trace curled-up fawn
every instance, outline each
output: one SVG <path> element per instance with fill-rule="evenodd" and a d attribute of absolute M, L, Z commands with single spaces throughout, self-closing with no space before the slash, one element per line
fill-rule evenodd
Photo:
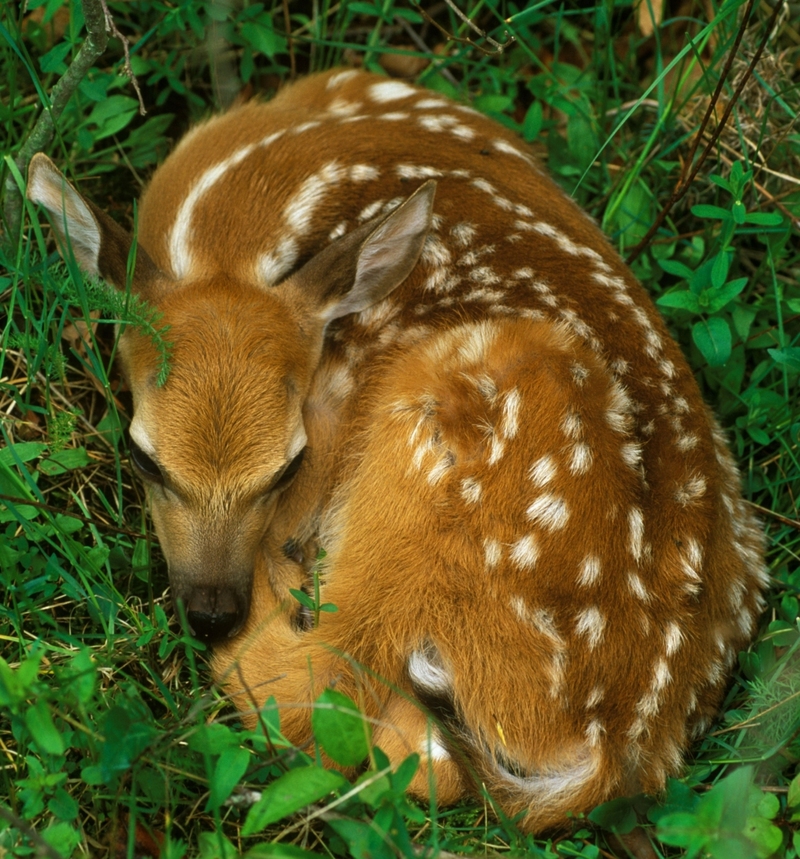
<path fill-rule="evenodd" d="M 140 204 L 134 272 L 127 274 L 132 237 L 73 189 L 42 154 L 31 162 L 28 196 L 47 207 L 65 253 L 119 289 L 129 288 L 161 310 L 173 345 L 168 380 L 158 385 L 159 352 L 147 337 L 128 327 L 118 349 L 136 404 L 130 431 L 132 465 L 147 484 L 155 527 L 168 561 L 172 591 L 197 635 L 213 642 L 215 675 L 254 722 L 253 703 L 276 697 L 286 737 L 298 743 L 310 738 L 310 703 L 332 683 L 361 702 L 376 723 L 373 739 L 396 761 L 417 750 L 424 762 L 410 790 L 424 797 L 432 767 L 439 802 L 452 802 L 486 787 L 504 810 L 535 831 L 565 823 L 566 816 L 620 794 L 658 791 L 680 767 L 686 745 L 712 720 L 736 654 L 753 635 L 766 581 L 760 530 L 741 497 L 737 469 L 684 359 L 647 296 L 590 219 L 547 177 L 512 133 L 468 108 L 407 84 L 352 70 L 305 78 L 266 103 L 249 102 L 193 128 L 155 174 Z M 319 546 L 328 552 L 321 574 L 321 600 L 339 608 L 313 621 L 289 590 L 307 587 Z"/>

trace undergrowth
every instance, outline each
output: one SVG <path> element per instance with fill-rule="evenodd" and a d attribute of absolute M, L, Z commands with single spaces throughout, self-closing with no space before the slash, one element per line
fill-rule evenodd
<path fill-rule="evenodd" d="M 692 751 L 681 779 L 671 781 L 665 796 L 614 800 L 576 823 L 570 836 L 535 840 L 492 812 L 491 800 L 455 809 L 419 807 L 403 796 L 416 764 L 413 757 L 394 772 L 378 749 L 355 784 L 320 766 L 320 749 L 342 765 L 365 758 L 368 729 L 349 701 L 329 691 L 315 710 L 316 746 L 294 750 L 281 739 L 278 712 L 268 706 L 258 730 L 245 730 L 209 679 L 204 648 L 180 630 L 167 605 L 164 565 L 150 537 L 140 487 L 130 478 L 124 434 L 131 403 L 114 363 L 115 323 L 141 325 L 156 337 L 168 372 L 169 338 L 151 309 L 84 282 L 74 265 L 62 265 L 31 211 L 18 241 L 7 228 L 0 246 L 2 361 L 0 384 L 0 574 L 5 595 L 0 608 L 0 856 L 292 857 L 315 853 L 359 859 L 455 852 L 595 857 L 626 855 L 606 837 L 642 822 L 658 855 L 712 856 L 718 859 L 800 855 L 800 689 L 798 468 L 800 343 L 800 132 L 798 128 L 800 37 L 789 3 L 765 39 L 770 7 L 758 7 L 734 48 L 747 5 L 739 0 L 518 4 L 489 0 L 460 4 L 481 31 L 472 30 L 445 3 L 355 2 L 230 3 L 187 0 L 109 1 L 116 28 L 130 40 L 130 60 L 148 115 L 124 72 L 123 43 L 115 36 L 59 116 L 49 152 L 81 189 L 129 227 L 135 219 L 131 201 L 177 137 L 211 109 L 227 106 L 239 91 L 270 93 L 296 74 L 346 63 L 409 78 L 469 104 L 519 132 L 539 153 L 559 182 L 598 220 L 659 305 L 728 432 L 743 474 L 745 494 L 764 520 L 773 585 L 759 638 L 741 658 L 717 724 Z M 14 162 L 53 86 L 80 49 L 84 36 L 82 6 L 75 0 L 6 2 L 0 10 L 0 115 L 6 156 L 1 179 L 23 184 Z M 680 184 L 686 187 L 651 237 L 647 230 Z M 709 156 L 691 182 L 683 181 L 710 140 Z M 717 82 L 725 76 L 720 96 L 700 134 Z M 747 66 L 763 42 L 763 53 L 751 76 Z M 715 125 L 731 103 L 731 116 L 718 134 Z"/>

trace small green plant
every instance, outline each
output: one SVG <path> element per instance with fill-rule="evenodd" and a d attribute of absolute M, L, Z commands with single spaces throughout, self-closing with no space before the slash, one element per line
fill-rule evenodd
<path fill-rule="evenodd" d="M 685 280 L 688 288 L 678 286 L 664 293 L 657 302 L 660 307 L 685 311 L 702 318 L 692 324 L 692 339 L 710 366 L 719 367 L 727 364 L 732 352 L 732 327 L 738 331 L 747 330 L 746 320 L 741 318 L 741 312 L 732 319 L 723 313 L 744 290 L 748 282 L 748 277 L 728 278 L 735 254 L 734 239 L 749 225 L 761 229 L 782 227 L 783 219 L 780 214 L 771 212 L 748 212 L 742 199 L 753 178 L 752 170 L 745 171 L 738 160 L 733 165 L 728 179 L 716 174 L 710 174 L 709 179 L 729 194 L 731 200 L 728 208 L 707 204 L 699 204 L 692 207 L 692 213 L 700 218 L 719 222 L 720 227 L 715 236 L 712 249 L 694 269 L 676 259 L 662 259 L 658 261 L 662 269 Z"/>

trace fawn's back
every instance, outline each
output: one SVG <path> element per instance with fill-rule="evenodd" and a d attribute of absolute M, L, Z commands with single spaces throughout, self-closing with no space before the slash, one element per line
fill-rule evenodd
<path fill-rule="evenodd" d="M 270 103 L 247 103 L 192 130 L 158 171 L 140 205 L 139 241 L 157 271 L 140 290 L 163 309 L 175 343 L 171 375 L 163 389 L 155 386 L 153 346 L 131 331 L 121 351 L 136 397 L 133 439 L 160 473 L 150 497 L 174 583 L 199 622 L 223 603 L 237 619 L 216 651 L 216 671 L 244 709 L 273 695 L 284 704 L 283 729 L 300 742 L 310 733 L 308 702 L 329 683 L 352 693 L 380 723 L 375 739 L 396 758 L 418 750 L 437 773 L 441 801 L 455 800 L 482 782 L 529 827 L 542 829 L 617 793 L 658 790 L 679 767 L 687 742 L 709 724 L 737 653 L 753 634 L 765 581 L 760 533 L 741 498 L 737 471 L 684 359 L 649 299 L 594 224 L 539 169 L 517 137 L 471 109 L 402 83 L 348 70 L 315 76 L 289 87 Z M 385 257 L 404 259 L 390 287 L 322 312 L 317 282 L 355 276 Z M 326 549 L 321 599 L 339 608 L 313 625 L 287 589 L 307 586 L 318 547 Z M 377 228 L 388 234 L 342 259 L 320 261 L 317 253 Z M 218 596 L 232 580 L 247 598 Z M 420 701 L 441 720 L 431 734 Z M 412 787 L 424 795 L 427 776 Z"/>

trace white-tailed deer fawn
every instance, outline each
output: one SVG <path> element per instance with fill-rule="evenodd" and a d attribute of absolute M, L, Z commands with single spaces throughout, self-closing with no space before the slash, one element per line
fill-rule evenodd
<path fill-rule="evenodd" d="M 377 723 L 373 738 L 395 761 L 416 750 L 435 773 L 439 802 L 451 802 L 485 785 L 509 815 L 521 813 L 524 827 L 540 831 L 617 794 L 657 790 L 679 769 L 686 744 L 710 723 L 738 651 L 754 633 L 766 581 L 760 532 L 741 496 L 737 471 L 686 363 L 650 301 L 596 227 L 544 174 L 513 134 L 470 109 L 407 84 L 353 71 L 335 71 L 289 86 L 268 104 L 250 102 L 193 129 L 156 173 L 140 204 L 133 290 L 162 310 L 173 348 L 167 384 L 157 385 L 158 352 L 147 336 L 125 329 L 119 350 L 136 405 L 131 430 L 132 463 L 148 485 L 154 523 L 169 564 L 172 589 L 196 634 L 215 641 L 215 673 L 245 711 L 275 695 L 288 739 L 300 743 L 310 737 L 310 702 L 330 683 L 359 700 Z M 86 270 L 124 289 L 132 238 L 77 193 L 43 155 L 30 168 L 29 197 L 47 207 L 62 244 Z M 318 547 L 326 548 L 321 600 L 339 607 L 313 624 L 288 589 L 307 587 Z M 430 780 L 422 766 L 411 791 L 424 796 Z"/>

